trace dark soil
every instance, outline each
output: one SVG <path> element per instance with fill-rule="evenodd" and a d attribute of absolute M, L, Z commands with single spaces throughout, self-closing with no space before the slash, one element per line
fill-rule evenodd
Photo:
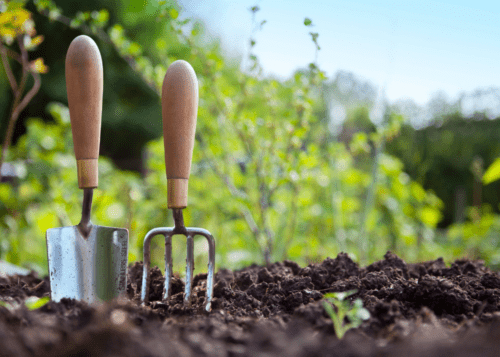
<path fill-rule="evenodd" d="M 183 282 L 176 278 L 173 284 L 173 296 L 168 303 L 162 303 L 163 278 L 157 268 L 153 268 L 149 307 L 141 307 L 138 300 L 141 286 L 142 263 L 136 263 L 129 268 L 128 298 L 94 306 L 68 299 L 58 303 L 50 302 L 37 310 L 29 311 L 22 302 L 29 296 L 43 297 L 49 294 L 48 278 L 40 279 L 34 275 L 0 278 L 0 299 L 8 303 L 6 307 L 0 306 L 0 356 L 9 356 L 290 356 L 500 356 L 500 274 L 491 271 L 478 261 L 458 260 L 448 268 L 441 259 L 417 264 L 408 264 L 393 254 L 387 253 L 384 259 L 362 269 L 344 254 L 304 268 L 293 262 L 276 263 L 267 267 L 252 266 L 239 271 L 221 270 L 217 273 L 212 313 L 203 314 L 206 276 L 200 273 L 194 280 L 192 308 L 183 308 Z M 331 321 L 324 311 L 321 300 L 324 293 L 352 290 L 358 290 L 352 299 L 360 297 L 372 316 L 358 328 L 349 330 L 341 341 L 335 335 Z"/>

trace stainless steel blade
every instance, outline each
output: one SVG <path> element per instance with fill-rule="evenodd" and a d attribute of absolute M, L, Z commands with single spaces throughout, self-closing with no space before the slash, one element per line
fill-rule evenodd
<path fill-rule="evenodd" d="M 63 298 L 77 299 L 91 303 L 109 300 L 125 292 L 127 284 L 128 240 L 128 230 L 124 229 L 92 225 L 88 238 L 84 238 L 76 226 L 48 229 L 46 235 L 51 293 L 52 300 L 59 301 Z"/>

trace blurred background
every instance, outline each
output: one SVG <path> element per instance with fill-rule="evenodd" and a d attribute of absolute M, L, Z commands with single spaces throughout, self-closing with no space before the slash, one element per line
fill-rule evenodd
<path fill-rule="evenodd" d="M 500 267 L 500 117 L 500 68 L 494 65 L 500 50 L 492 41 L 500 36 L 500 5 L 478 1 L 473 4 L 441 1 L 419 3 L 419 7 L 395 2 L 289 2 L 285 9 L 278 1 L 162 1 L 114 0 L 102 1 L 0 0 L 1 59 L 0 74 L 0 137 L 2 152 L 0 195 L 0 259 L 47 274 L 45 231 L 50 228 L 73 225 L 80 221 L 82 192 L 78 190 L 64 75 L 64 59 L 71 40 L 82 33 L 94 38 L 102 54 L 104 69 L 104 90 L 99 187 L 94 194 L 93 223 L 130 229 L 129 262 L 142 260 L 142 239 L 149 229 L 174 224 L 167 206 L 167 190 L 163 152 L 160 93 L 163 77 L 169 64 L 180 58 L 190 62 L 198 75 L 200 90 L 197 130 L 189 192 L 189 206 L 184 212 L 186 224 L 211 230 L 217 241 L 217 267 L 233 268 L 290 259 L 303 265 L 345 252 L 362 265 L 382 258 L 387 249 L 412 262 L 442 257 L 447 261 L 462 257 L 482 259 L 493 268 Z M 184 268 L 185 239 L 174 239 L 174 265 L 182 276 Z M 207 245 L 201 240 L 195 244 L 197 272 L 206 271 Z M 153 262 L 163 268 L 163 243 L 159 238 L 153 250 Z"/>

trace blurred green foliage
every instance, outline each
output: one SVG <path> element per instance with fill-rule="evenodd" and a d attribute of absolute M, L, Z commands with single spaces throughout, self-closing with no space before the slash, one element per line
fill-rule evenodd
<path fill-rule="evenodd" d="M 417 130 L 408 125 L 404 125 L 398 138 L 387 144 L 387 151 L 394 156 L 400 157 L 404 164 L 406 172 L 415 180 L 425 187 L 434 191 L 443 201 L 446 208 L 443 212 L 443 219 L 440 223 L 441 228 L 447 227 L 457 220 L 455 216 L 455 207 L 457 188 L 463 188 L 466 194 L 466 202 L 471 206 L 475 203 L 473 198 L 475 181 L 481 182 L 481 174 L 476 173 L 477 169 L 486 170 L 500 154 L 500 141 L 498 140 L 500 131 L 500 118 L 490 119 L 478 113 L 473 119 L 464 117 L 461 113 L 456 113 L 440 118 L 430 126 Z M 490 205 L 496 213 L 500 213 L 500 180 L 482 187 L 482 203 Z M 474 168 L 474 161 L 480 164 L 480 168 Z"/>
<path fill-rule="evenodd" d="M 484 174 L 482 178 L 482 180 L 486 185 L 491 183 L 500 179 L 500 158 L 496 158 L 494 162 L 490 165 Z"/>
<path fill-rule="evenodd" d="M 99 160 L 100 186 L 95 192 L 92 219 L 95 224 L 128 228 L 130 232 L 129 261 L 142 260 L 142 239 L 150 228 L 173 225 L 167 206 L 165 169 L 162 138 L 149 140 L 161 133 L 161 112 L 159 98 L 162 80 L 168 65 L 178 58 L 192 63 L 198 76 L 200 96 L 196 140 L 190 181 L 189 206 L 184 212 L 186 225 L 207 228 L 217 240 L 217 266 L 235 268 L 251 263 L 261 263 L 289 258 L 303 264 L 317 261 L 344 251 L 364 263 L 378 259 L 390 248 L 409 260 L 436 258 L 444 254 L 447 259 L 459 251 L 449 251 L 447 241 L 435 229 L 442 216 L 443 202 L 406 173 L 403 162 L 385 150 L 394 143 L 404 118 L 387 110 L 381 125 L 373 125 L 367 105 L 347 110 L 346 129 L 353 123 L 362 122 L 362 129 L 353 127 L 346 140 L 338 140 L 329 131 L 324 93 L 328 91 L 325 74 L 313 63 L 284 81 L 261 77 L 257 56 L 250 54 L 250 69 L 243 70 L 225 58 L 216 42 L 205 43 L 201 24 L 181 19 L 179 6 L 173 2 L 117 0 L 104 11 L 99 1 L 54 3 L 48 0 L 36 0 L 25 5 L 33 11 L 39 33 L 57 33 L 58 45 L 45 40 L 41 52 L 52 71 L 43 77 L 40 103 L 35 102 L 26 113 L 26 131 L 11 150 L 9 161 L 15 165 L 19 178 L 14 184 L 0 183 L 0 258 L 46 273 L 45 231 L 49 228 L 76 224 L 81 216 L 81 192 L 77 187 L 76 171 L 66 99 L 63 70 L 63 55 L 72 39 L 83 32 L 96 38 L 104 59 L 105 87 L 101 152 L 119 159 L 118 153 L 139 155 L 143 142 L 150 140 L 146 147 L 144 175 L 120 170 L 105 156 Z M 205 243 L 196 241 L 195 248 L 196 269 L 204 271 L 207 258 Z M 154 241 L 153 262 L 163 268 L 163 241 Z M 174 239 L 174 262 L 184 261 L 185 241 Z M 57 98 L 44 108 L 39 108 L 44 98 Z M 317 33 L 311 38 L 319 49 Z M 466 240 L 463 235 L 457 242 L 457 248 Z"/>
<path fill-rule="evenodd" d="M 458 223 L 451 226 L 448 232 L 449 245 L 449 249 L 453 251 L 453 255 L 461 255 L 465 257 L 484 260 L 486 264 L 497 270 L 500 268 L 500 216 L 492 212 L 491 206 L 485 204 L 480 211 L 475 207 L 468 208 L 468 221 L 463 223 Z"/>

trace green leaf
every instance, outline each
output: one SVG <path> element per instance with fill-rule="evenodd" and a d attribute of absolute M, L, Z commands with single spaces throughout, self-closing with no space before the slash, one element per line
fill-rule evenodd
<path fill-rule="evenodd" d="M 304 25 L 307 26 L 312 26 L 312 20 L 306 17 L 304 20 Z"/>
<path fill-rule="evenodd" d="M 177 19 L 179 15 L 179 13 L 175 8 L 171 8 L 169 11 L 169 16 L 173 19 Z"/>
<path fill-rule="evenodd" d="M 38 10 L 38 11 L 42 11 L 48 8 L 50 4 L 51 3 L 47 0 L 35 0 L 34 3 Z"/>
<path fill-rule="evenodd" d="M 488 168 L 484 174 L 482 180 L 485 185 L 486 185 L 500 179 L 500 158 L 497 158 Z"/>
<path fill-rule="evenodd" d="M 25 300 L 25 306 L 30 310 L 34 310 L 39 308 L 43 306 L 49 302 L 51 298 L 47 297 L 38 298 L 36 297 L 30 297 Z"/>
<path fill-rule="evenodd" d="M 335 312 L 332 306 L 329 302 L 325 301 L 323 301 L 323 306 L 328 315 L 333 319 L 335 315 Z M 326 298 L 326 295 L 325 296 Z"/>
<path fill-rule="evenodd" d="M 128 53 L 133 56 L 135 56 L 139 55 L 142 51 L 141 47 L 138 43 L 134 42 L 133 43 L 132 42 L 128 48 Z"/>
<path fill-rule="evenodd" d="M 441 219 L 441 215 L 440 211 L 429 207 L 424 207 L 419 213 L 421 221 L 425 224 L 431 227 L 435 227 L 437 224 Z"/>
<path fill-rule="evenodd" d="M 94 19 L 96 20 L 99 25 L 104 25 L 108 22 L 109 18 L 109 13 L 107 10 L 103 9 L 104 10 L 101 10 L 94 15 Z"/>
<path fill-rule="evenodd" d="M 70 24 L 71 29 L 72 28 L 76 28 L 80 27 L 82 23 L 81 20 L 77 19 L 73 19 Z"/>

